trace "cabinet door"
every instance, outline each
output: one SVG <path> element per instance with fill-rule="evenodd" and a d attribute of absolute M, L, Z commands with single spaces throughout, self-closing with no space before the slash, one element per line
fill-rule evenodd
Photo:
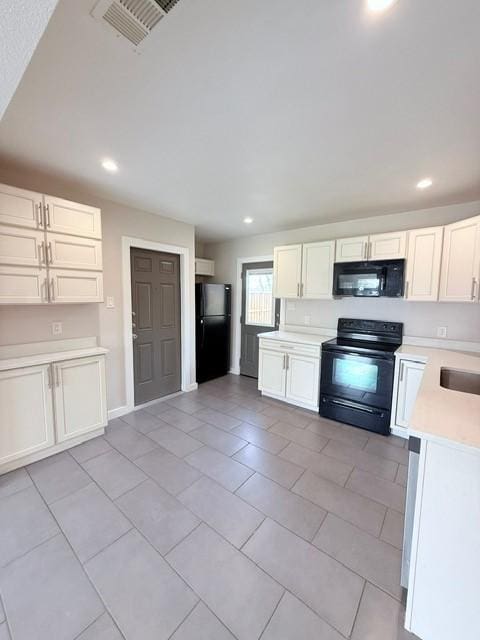
<path fill-rule="evenodd" d="M 408 243 L 408 253 L 406 271 L 405 298 L 411 301 L 438 301 L 443 235 L 443 227 L 431 227 L 433 228 L 417 229 L 409 232 Z"/>
<path fill-rule="evenodd" d="M 67 235 L 51 233 L 47 233 L 46 240 L 46 247 L 49 267 L 64 269 L 102 270 L 102 242 L 98 240 Z"/>
<path fill-rule="evenodd" d="M 0 224 L 6 224 L 35 229 L 36 228 L 43 228 L 43 215 L 42 208 L 43 196 L 37 193 L 2 184 L 0 187 Z"/>
<path fill-rule="evenodd" d="M 274 297 L 279 298 L 295 298 L 300 297 L 301 276 L 302 262 L 302 244 L 274 247 Z"/>
<path fill-rule="evenodd" d="M 322 299 L 331 299 L 333 296 L 333 267 L 335 256 L 335 241 L 327 241 L 323 242 L 309 243 L 303 245 L 302 265 L 302 289 L 301 293 L 303 298 Z"/>
<path fill-rule="evenodd" d="M 319 400 L 319 371 L 320 359 L 295 355 L 288 354 L 287 371 L 286 398 L 296 403 L 318 406 Z"/>
<path fill-rule="evenodd" d="M 343 238 L 336 241 L 336 256 L 335 258 L 336 262 L 349 262 L 362 261 L 367 259 L 368 244 L 369 238 L 368 236 L 359 236 L 361 237 Z"/>
<path fill-rule="evenodd" d="M 213 260 L 196 258 L 195 261 L 195 271 L 196 275 L 213 276 L 215 275 L 215 263 Z"/>
<path fill-rule="evenodd" d="M 36 267 L 0 266 L 0 304 L 40 304 L 48 302 L 47 281 L 47 270 Z"/>
<path fill-rule="evenodd" d="M 107 417 L 104 356 L 95 356 L 67 361 L 54 364 L 54 390 L 57 439 L 61 442 L 107 425 Z"/>
<path fill-rule="evenodd" d="M 50 231 L 64 234 L 101 239 L 101 211 L 97 208 L 50 196 L 44 196 L 47 228 Z"/>
<path fill-rule="evenodd" d="M 405 360 L 400 360 L 399 367 L 399 375 L 397 391 L 396 418 L 395 422 L 397 426 L 408 428 L 418 392 L 422 379 L 425 366 L 423 363 Z"/>
<path fill-rule="evenodd" d="M 370 236 L 369 241 L 368 260 L 374 260 L 404 259 L 406 257 L 407 239 L 407 232 L 401 232 L 375 234 Z"/>
<path fill-rule="evenodd" d="M 63 303 L 90 303 L 103 301 L 103 276 L 102 272 L 88 271 L 67 270 L 49 269 L 50 302 L 58 304 Z"/>
<path fill-rule="evenodd" d="M 4 371 L 0 372 L 0 465 L 23 457 L 54 445 L 54 427 L 52 393 L 50 386 L 50 365 L 40 365 L 31 367 Z"/>
<path fill-rule="evenodd" d="M 439 299 L 443 301 L 474 302 L 478 299 L 478 280 L 480 276 L 480 216 L 465 220 L 446 226 L 444 237 Z"/>
<path fill-rule="evenodd" d="M 259 355 L 259 368 L 258 389 L 267 393 L 281 397 L 285 397 L 286 367 L 286 356 L 284 353 L 265 350 L 260 350 Z"/>
<path fill-rule="evenodd" d="M 5 225 L 0 225 L 0 264 L 4 264 L 39 267 L 46 264 L 45 249 L 45 235 L 43 230 L 39 230 L 9 226 Z"/>

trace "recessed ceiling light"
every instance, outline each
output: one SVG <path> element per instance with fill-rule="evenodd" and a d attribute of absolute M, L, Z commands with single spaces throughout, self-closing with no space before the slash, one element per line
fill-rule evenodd
<path fill-rule="evenodd" d="M 433 185 L 433 180 L 430 178 L 424 178 L 417 183 L 417 189 L 423 190 L 424 189 L 428 188 Z"/>
<path fill-rule="evenodd" d="M 253 218 L 251 217 L 245 217 L 243 221 L 245 224 L 249 224 L 253 223 Z"/>
<path fill-rule="evenodd" d="M 397 0 L 367 0 L 367 5 L 369 10 L 376 12 L 380 12 L 386 10 L 396 3 Z"/>
<path fill-rule="evenodd" d="M 107 171 L 111 173 L 114 173 L 118 171 L 118 166 L 116 162 L 114 160 L 110 159 L 104 159 L 101 164 L 103 168 Z"/>

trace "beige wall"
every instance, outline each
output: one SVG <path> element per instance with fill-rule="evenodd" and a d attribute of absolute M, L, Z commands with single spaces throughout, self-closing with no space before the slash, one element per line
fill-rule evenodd
<path fill-rule="evenodd" d="M 0 306 L 0 345 L 52 340 L 51 325 L 52 321 L 62 321 L 63 333 L 58 339 L 97 336 L 99 343 L 110 350 L 107 359 L 108 409 L 121 408 L 126 403 L 124 364 L 123 333 L 121 237 L 127 236 L 185 247 L 190 251 L 189 275 L 190 289 L 190 306 L 194 309 L 194 230 L 193 226 L 95 197 L 83 189 L 70 186 L 42 175 L 0 165 L 0 182 L 62 197 L 102 208 L 103 255 L 104 265 L 104 296 L 114 296 L 115 308 L 108 310 L 104 304 L 64 305 L 52 306 Z M 194 313 L 189 330 L 191 360 L 190 383 L 195 381 Z"/>
<path fill-rule="evenodd" d="M 398 230 L 402 230 L 447 224 L 461 219 L 480 214 L 480 201 L 368 218 L 346 222 L 327 224 L 241 238 L 221 243 L 205 244 L 204 256 L 215 260 L 216 282 L 232 283 L 236 287 L 237 258 L 273 255 L 274 246 Z M 286 306 L 286 324 L 304 325 L 305 316 L 310 317 L 310 326 L 335 329 L 338 317 L 364 317 L 404 321 L 406 336 L 436 337 L 436 326 L 448 326 L 448 338 L 469 341 L 480 341 L 480 305 L 432 303 L 411 303 L 400 300 L 347 300 L 317 301 L 298 300 Z M 239 312 L 234 303 L 233 317 L 238 317 Z"/>

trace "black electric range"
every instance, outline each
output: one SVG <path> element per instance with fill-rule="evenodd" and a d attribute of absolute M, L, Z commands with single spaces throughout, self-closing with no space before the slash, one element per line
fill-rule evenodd
<path fill-rule="evenodd" d="M 332 419 L 386 435 L 390 434 L 390 423 L 395 360 L 395 352 L 402 343 L 403 323 L 371 320 L 339 318 L 337 328 L 337 337 L 322 344 L 321 376 L 320 385 L 320 415 Z"/>

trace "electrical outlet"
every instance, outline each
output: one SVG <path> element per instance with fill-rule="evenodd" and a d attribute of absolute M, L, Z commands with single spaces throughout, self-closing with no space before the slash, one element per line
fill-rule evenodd
<path fill-rule="evenodd" d="M 440 338 L 446 338 L 447 336 L 447 327 L 437 327 L 437 337 Z"/>
<path fill-rule="evenodd" d="M 113 296 L 107 296 L 106 299 L 106 307 L 109 308 L 113 308 L 115 307 L 114 298 Z"/>
<path fill-rule="evenodd" d="M 52 326 L 52 334 L 55 335 L 61 335 L 63 330 L 62 323 L 60 322 L 53 322 L 51 326 Z"/>
<path fill-rule="evenodd" d="M 304 324 L 306 325 L 310 325 L 311 321 L 311 316 L 307 315 L 305 316 L 304 317 Z"/>

